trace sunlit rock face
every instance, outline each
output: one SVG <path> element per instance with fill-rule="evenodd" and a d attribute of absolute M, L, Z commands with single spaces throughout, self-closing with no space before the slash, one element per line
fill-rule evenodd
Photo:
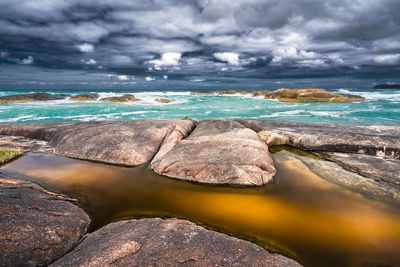
<path fill-rule="evenodd" d="M 166 139 L 176 143 L 182 138 L 188 135 L 196 123 L 191 120 L 135 120 L 133 121 L 119 121 L 95 122 L 24 125 L 0 125 L 0 134 L 20 136 L 48 141 L 53 148 L 55 153 L 76 158 L 85 159 L 115 164 L 134 166 L 140 165 L 151 161 L 158 151 L 163 142 L 170 134 L 177 135 L 176 139 Z"/>
<path fill-rule="evenodd" d="M 271 181 L 275 173 L 272 159 L 269 154 L 267 146 L 261 141 L 253 130 L 249 129 L 234 121 L 217 120 L 201 121 L 191 134 L 186 139 L 182 140 L 171 150 L 162 157 L 158 157 L 151 162 L 151 167 L 155 172 L 159 174 L 181 179 L 204 183 L 219 184 L 244 185 L 262 185 Z"/>
<path fill-rule="evenodd" d="M 66 253 L 75 246 L 86 231 L 90 222 L 89 216 L 83 210 L 67 201 L 64 197 L 47 191 L 39 186 L 27 181 L 15 179 L 0 175 L 0 266 L 44 266 L 54 261 Z"/>
<path fill-rule="evenodd" d="M 177 219 L 164 220 L 156 218 L 149 219 L 122 221 L 110 224 L 89 235 L 78 247 L 56 262 L 51 266 L 106 266 L 110 265 L 123 266 L 156 266 L 160 265 L 167 266 L 187 265 L 198 266 L 282 266 L 289 267 L 301 265 L 283 256 L 271 253 L 252 243 L 234 238 L 224 234 L 207 230 L 190 222 Z"/>

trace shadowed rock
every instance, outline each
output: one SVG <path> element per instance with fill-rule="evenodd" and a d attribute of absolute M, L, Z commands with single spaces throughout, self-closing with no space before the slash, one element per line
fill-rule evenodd
<path fill-rule="evenodd" d="M 257 245 L 219 233 L 207 230 L 190 222 L 176 219 L 163 220 L 157 218 L 149 219 L 122 221 L 110 224 L 92 233 L 78 246 L 68 254 L 56 262 L 51 266 L 170 266 L 288 266 L 301 266 L 297 263 L 283 256 L 270 253 Z"/>
<path fill-rule="evenodd" d="M 95 101 L 99 98 L 99 94 L 93 93 L 89 93 L 91 94 L 80 94 L 74 95 L 69 98 L 69 100 L 74 101 Z"/>
<path fill-rule="evenodd" d="M 273 91 L 265 91 L 257 92 L 253 95 L 258 96 L 263 96 L 268 99 L 276 99 L 283 102 L 350 102 L 363 101 L 366 99 L 362 97 L 354 95 L 334 93 L 324 89 L 314 88 L 305 88 L 291 89 L 283 88 Z"/>
<path fill-rule="evenodd" d="M 108 97 L 100 99 L 100 101 L 113 102 L 133 102 L 140 101 L 140 99 L 136 98 L 134 95 L 130 94 L 124 94 L 124 95 L 116 97 Z"/>
<path fill-rule="evenodd" d="M 54 152 L 58 154 L 77 158 L 131 166 L 140 165 L 151 161 L 160 148 L 161 143 L 165 140 L 172 142 L 177 141 L 189 134 L 195 125 L 195 121 L 189 120 L 135 120 L 133 121 L 119 121 L 97 122 L 73 123 L 40 124 L 24 125 L 0 125 L 0 134 L 6 135 L 19 136 L 47 141 L 54 148 Z M 169 134 L 173 134 L 175 138 L 167 138 Z"/>
<path fill-rule="evenodd" d="M 61 94 L 55 95 L 47 93 L 29 93 L 27 94 L 18 94 L 14 95 L 2 96 L 0 98 L 0 104 L 14 103 L 23 102 L 44 101 L 47 101 L 65 99 L 68 95 Z"/>
<path fill-rule="evenodd" d="M 275 145 L 290 145 L 304 150 L 351 153 L 362 154 L 382 157 L 384 156 L 396 159 L 400 159 L 400 126 L 360 126 L 338 125 L 314 124 L 260 120 L 253 120 L 241 119 L 237 121 L 257 132 L 261 138 L 270 146 Z"/>
<path fill-rule="evenodd" d="M 151 168 L 157 173 L 171 177 L 204 183 L 239 185 L 263 185 L 271 180 L 275 173 L 275 169 L 267 147 L 264 143 L 260 141 L 256 133 L 249 129 L 234 121 L 210 120 L 210 121 L 201 121 L 188 138 L 182 140 L 168 152 L 164 150 L 162 156 L 157 155 L 151 164 Z"/>
<path fill-rule="evenodd" d="M 0 266 L 44 266 L 49 264 L 62 256 L 76 245 L 88 228 L 90 221 L 88 216 L 83 210 L 68 202 L 62 196 L 45 191 L 44 189 L 30 182 L 16 179 L 12 179 L 0 174 Z"/>

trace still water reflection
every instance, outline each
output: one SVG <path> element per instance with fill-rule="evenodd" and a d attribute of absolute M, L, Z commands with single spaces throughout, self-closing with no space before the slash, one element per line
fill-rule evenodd
<path fill-rule="evenodd" d="M 298 159 L 285 157 L 279 153 L 274 154 L 277 171 L 275 183 L 257 188 L 241 188 L 206 186 L 163 177 L 155 174 L 145 166 L 127 168 L 82 161 L 54 155 L 30 153 L 3 167 L 2 170 L 20 175 L 28 175 L 33 180 L 45 187 L 79 199 L 82 206 L 93 218 L 92 230 L 113 221 L 127 218 L 150 217 L 177 217 L 187 219 L 213 229 L 253 241 L 295 259 L 306 266 L 357 266 L 384 265 L 395 266 L 400 265 L 400 210 L 394 205 L 365 198 L 361 195 L 343 189 L 322 179 L 313 173 Z"/>

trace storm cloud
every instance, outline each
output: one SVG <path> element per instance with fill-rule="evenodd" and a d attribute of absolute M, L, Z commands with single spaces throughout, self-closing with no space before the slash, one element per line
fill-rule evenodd
<path fill-rule="evenodd" d="M 164 80 L 185 77 L 189 80 L 202 75 L 209 77 L 217 75 L 233 76 L 280 77 L 314 73 L 352 73 L 388 70 L 394 76 L 400 68 L 400 0 L 323 0 L 319 1 L 307 0 L 196 0 L 156 0 L 142 1 L 120 0 L 18 0 L 0 0 L 0 82 L 7 85 L 7 76 L 11 76 L 20 81 L 28 83 L 29 79 L 21 70 L 28 69 L 37 73 L 50 73 L 55 76 L 73 74 L 78 82 L 80 75 L 89 74 L 95 80 L 117 83 L 138 80 L 152 81 L 149 77 L 159 77 Z"/>

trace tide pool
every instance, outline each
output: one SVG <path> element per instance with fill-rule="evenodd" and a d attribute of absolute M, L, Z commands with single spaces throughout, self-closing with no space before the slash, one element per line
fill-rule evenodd
<path fill-rule="evenodd" d="M 169 91 L 137 92 L 126 90 L 107 92 L 97 92 L 102 97 L 117 96 L 130 92 L 143 101 L 131 103 L 116 103 L 95 101 L 85 102 L 76 102 L 64 100 L 10 104 L 0 104 L 0 123 L 38 123 L 92 121 L 109 120 L 124 120 L 154 118 L 163 119 L 178 119 L 190 115 L 193 119 L 200 120 L 214 118 L 248 118 L 318 123 L 350 124 L 355 125 L 400 125 L 400 90 L 375 90 L 353 91 L 340 89 L 335 92 L 361 95 L 367 99 L 365 102 L 345 103 L 287 103 L 244 95 L 210 95 L 200 96 L 192 95 L 190 91 Z M 34 92 L 31 90 L 20 90 L 16 91 L 0 91 L 0 95 L 20 94 Z M 93 91 L 76 91 L 52 90 L 46 92 L 57 93 L 87 93 Z M 155 102 L 156 98 L 169 98 L 172 103 L 164 104 Z"/>

